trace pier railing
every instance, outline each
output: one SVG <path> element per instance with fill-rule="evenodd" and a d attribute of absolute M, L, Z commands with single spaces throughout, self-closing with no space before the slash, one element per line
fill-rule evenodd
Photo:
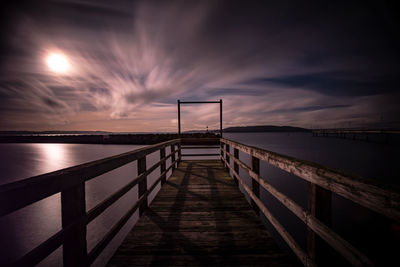
<path fill-rule="evenodd" d="M 251 204 L 257 213 L 261 211 L 305 266 L 315 266 L 316 253 L 316 234 L 340 254 L 354 266 L 369 266 L 373 265 L 372 261 L 329 227 L 331 212 L 331 196 L 332 192 L 400 223 L 400 195 L 397 191 L 367 182 L 362 178 L 336 171 L 317 164 L 297 159 L 223 138 L 221 138 L 221 159 L 232 173 L 235 180 L 240 183 L 251 199 Z M 260 176 L 260 160 L 285 171 L 293 174 L 303 179 L 309 183 L 309 194 L 308 209 L 304 208 L 282 193 Z M 300 246 L 260 199 L 260 186 L 272 195 L 301 220 L 308 227 L 307 246 L 307 252 Z M 252 180 L 250 188 L 239 175 L 239 167 L 246 171 Z M 251 167 L 239 159 L 239 150 L 251 156 Z M 230 162 L 231 158 L 233 162 L 233 167 Z M 229 151 L 233 148 L 233 154 Z"/>
<path fill-rule="evenodd" d="M 220 148 L 220 157 L 232 174 L 234 179 L 241 184 L 251 199 L 251 203 L 256 212 L 262 212 L 305 266 L 315 266 L 317 235 L 355 266 L 374 265 L 366 256 L 330 228 L 331 194 L 334 193 L 400 223 L 400 196 L 399 192 L 365 180 L 359 177 L 350 175 L 313 163 L 278 154 L 223 138 L 203 138 L 201 139 L 177 139 L 149 146 L 118 155 L 68 168 L 0 186 L 0 217 L 4 216 L 57 193 L 61 193 L 61 205 L 62 229 L 14 263 L 15 266 L 35 265 L 39 263 L 59 247 L 63 245 L 63 266 L 87 266 L 93 262 L 138 209 L 141 215 L 147 206 L 148 196 L 159 183 L 163 184 L 166 180 L 168 171 L 175 168 L 183 156 L 214 156 L 217 154 L 183 154 L 182 149 L 211 149 Z M 137 160 L 138 176 L 109 197 L 90 210 L 86 212 L 85 197 L 85 182 L 105 173 L 125 165 Z M 126 213 L 91 251 L 87 252 L 86 235 L 86 226 L 135 186 L 138 186 L 138 199 Z M 260 176 L 260 160 L 300 177 L 309 183 L 309 206 L 304 208 L 282 193 Z M 306 250 L 300 246 L 260 199 L 260 186 L 271 194 L 302 221 L 308 227 L 307 246 Z M 159 150 L 160 160 L 151 167 L 146 167 L 146 156 Z M 158 168 L 160 166 L 160 174 L 153 184 L 147 189 L 147 176 Z M 248 172 L 251 179 L 251 186 L 247 185 L 239 174 L 239 167 Z M 251 156 L 251 167 L 239 159 L 239 150 Z M 170 147 L 171 154 L 166 155 L 166 147 Z M 171 158 L 171 164 L 166 167 L 168 158 Z"/>
<path fill-rule="evenodd" d="M 212 149 L 210 150 L 220 149 L 220 145 L 219 147 L 220 142 L 219 138 L 182 138 L 181 141 L 181 147 L 182 151 L 185 150 L 198 150 L 202 151 Z M 208 157 L 217 156 L 217 158 L 220 154 L 218 150 L 218 153 L 182 153 L 182 157 Z"/>
<path fill-rule="evenodd" d="M 149 195 L 159 183 L 163 184 L 166 180 L 168 171 L 176 167 L 181 158 L 181 139 L 177 139 L 145 147 L 133 151 L 80 165 L 45 174 L 8 184 L 0 186 L 0 217 L 4 216 L 57 193 L 61 193 L 61 205 L 62 229 L 11 265 L 18 266 L 31 266 L 39 263 L 59 247 L 63 245 L 63 260 L 64 266 L 88 266 L 93 262 L 137 210 L 141 214 L 148 205 L 147 200 Z M 109 197 L 90 210 L 86 212 L 85 199 L 85 182 L 133 161 L 137 161 L 138 176 Z M 128 211 L 110 230 L 91 251 L 87 253 L 86 234 L 86 226 L 115 202 L 132 189 L 138 184 L 138 199 Z M 146 156 L 156 151 L 160 151 L 160 160 L 149 169 L 146 165 Z M 158 168 L 160 166 L 160 174 L 153 184 L 147 189 L 147 176 Z M 167 146 L 171 147 L 171 153 L 166 155 Z M 171 164 L 167 168 L 166 161 L 171 157 Z"/>

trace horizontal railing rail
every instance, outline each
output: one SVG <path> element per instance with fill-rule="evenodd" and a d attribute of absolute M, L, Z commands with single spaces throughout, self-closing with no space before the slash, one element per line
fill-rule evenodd
<path fill-rule="evenodd" d="M 92 264 L 99 255 L 125 224 L 138 209 L 140 215 L 147 206 L 147 197 L 156 187 L 159 183 L 163 184 L 166 180 L 167 173 L 175 168 L 181 159 L 181 139 L 173 140 L 145 147 L 129 152 L 45 174 L 0 186 L 0 203 L 8 203 L 0 206 L 0 217 L 6 215 L 57 193 L 61 193 L 61 203 L 62 229 L 11 265 L 17 266 L 34 265 L 39 263 L 59 247 L 63 245 L 63 258 L 64 266 L 86 266 Z M 100 175 L 137 160 L 138 165 L 138 176 L 127 184 L 90 210 L 86 212 L 85 199 L 85 182 Z M 109 207 L 128 192 L 136 185 L 138 186 L 138 200 L 128 211 L 111 229 L 95 247 L 88 254 L 86 242 L 86 226 Z M 146 156 L 160 150 L 160 160 L 148 169 L 146 167 Z M 160 174 L 153 184 L 147 190 L 147 176 L 158 168 L 160 166 Z M 171 158 L 171 165 L 166 168 L 166 160 Z M 166 156 L 166 149 L 170 145 L 171 153 Z"/>
<path fill-rule="evenodd" d="M 183 151 L 187 149 L 193 150 L 191 149 L 203 149 L 201 150 L 218 149 L 218 151 L 220 147 L 219 144 L 219 138 L 203 138 L 201 139 L 185 138 L 183 139 L 182 140 L 182 145 L 181 147 L 182 151 Z M 182 157 L 204 157 L 217 156 L 217 158 L 220 154 L 219 152 L 217 153 L 189 153 L 182 154 Z"/>
<path fill-rule="evenodd" d="M 225 138 L 221 138 L 221 159 L 232 173 L 235 180 L 240 183 L 251 199 L 252 205 L 257 212 L 261 211 L 305 266 L 315 266 L 315 233 L 352 264 L 356 266 L 369 266 L 374 265 L 368 258 L 330 228 L 324 215 L 316 209 L 316 205 L 326 204 L 326 209 L 330 212 L 330 193 L 333 192 L 373 211 L 384 215 L 396 221 L 400 221 L 400 192 L 360 177 L 327 168 L 321 165 L 301 160 L 262 149 L 242 144 Z M 282 193 L 260 176 L 259 168 L 260 160 L 293 174 L 309 182 L 310 186 L 309 206 L 307 210 Z M 309 231 L 307 243 L 308 245 L 307 252 L 301 247 L 275 217 L 259 198 L 259 190 L 260 186 L 272 195 L 301 220 L 305 223 Z M 251 189 L 239 175 L 239 166 L 251 176 Z M 239 159 L 239 150 L 251 156 L 251 168 Z M 234 148 L 234 154 L 230 153 L 230 148 Z M 230 162 L 230 157 L 233 161 L 233 168 Z"/>

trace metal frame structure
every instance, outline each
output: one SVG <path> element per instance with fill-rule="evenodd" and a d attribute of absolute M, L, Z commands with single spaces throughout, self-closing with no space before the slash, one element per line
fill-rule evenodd
<path fill-rule="evenodd" d="M 222 137 L 222 99 L 221 99 L 218 101 L 180 101 L 178 98 L 177 102 L 178 106 L 178 130 L 179 136 L 181 133 L 181 128 L 180 109 L 180 105 L 183 104 L 215 104 L 219 103 L 220 105 L 220 137 Z"/>

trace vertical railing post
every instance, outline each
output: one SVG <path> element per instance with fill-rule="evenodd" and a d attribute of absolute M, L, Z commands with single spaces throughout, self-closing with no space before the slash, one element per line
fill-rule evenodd
<path fill-rule="evenodd" d="M 309 184 L 308 209 L 310 213 L 329 227 L 332 225 L 332 192 L 312 183 Z M 307 228 L 307 250 L 309 257 L 319 264 L 321 259 L 328 257 L 330 257 L 329 253 L 330 249 L 328 245 L 309 228 Z"/>
<path fill-rule="evenodd" d="M 222 120 L 223 122 L 222 116 L 223 112 L 222 114 L 222 99 L 220 99 L 220 136 L 222 139 L 223 135 L 223 127 Z"/>
<path fill-rule="evenodd" d="M 174 144 L 170 146 L 171 148 L 171 157 L 172 171 L 176 170 L 175 169 L 175 162 L 174 164 L 175 160 L 175 144 Z"/>
<path fill-rule="evenodd" d="M 163 146 L 160 150 L 160 161 L 164 159 L 166 155 L 166 148 L 164 147 Z M 165 160 L 161 162 L 160 169 L 160 174 L 164 173 L 166 169 L 166 162 Z M 161 178 L 161 185 L 163 185 L 166 181 L 166 174 L 163 174 Z"/>
<path fill-rule="evenodd" d="M 147 175 L 143 180 L 139 182 L 138 187 L 138 192 L 139 198 L 143 196 L 147 191 Z M 146 172 L 146 156 L 143 157 L 138 159 L 137 164 L 138 171 L 138 175 L 142 174 L 142 173 Z M 142 215 L 148 205 L 148 203 L 147 196 L 143 203 L 139 206 L 139 215 Z"/>
<path fill-rule="evenodd" d="M 224 146 L 224 144 L 221 140 L 220 143 L 220 148 L 221 162 L 224 163 L 223 159 L 224 157 L 224 150 L 223 152 Z"/>
<path fill-rule="evenodd" d="M 234 164 L 234 168 L 235 172 L 239 175 L 239 166 L 237 162 L 235 160 Z M 235 159 L 239 159 L 239 150 L 236 148 L 234 148 L 234 157 Z M 234 176 L 233 175 L 235 183 L 238 184 L 238 181 L 236 177 Z"/>
<path fill-rule="evenodd" d="M 229 171 L 230 173 L 228 165 L 230 165 L 230 158 L 228 154 L 230 151 L 230 147 L 227 143 L 226 146 L 226 152 L 227 152 L 225 156 L 226 160 L 226 168 L 229 174 Z"/>
<path fill-rule="evenodd" d="M 181 126 L 180 111 L 180 101 L 179 99 L 177 100 L 178 104 L 178 133 L 180 137 L 181 134 Z"/>
<path fill-rule="evenodd" d="M 178 165 L 181 160 L 182 154 L 181 142 L 179 142 L 178 145 Z"/>
<path fill-rule="evenodd" d="M 71 224 L 81 219 L 82 219 L 65 237 L 63 244 L 63 266 L 69 267 L 70 266 L 86 266 L 87 254 L 86 229 L 86 223 L 82 217 L 86 216 L 85 193 L 85 183 L 83 182 L 78 185 L 61 191 L 61 201 L 62 223 L 62 228 L 65 229 Z"/>
<path fill-rule="evenodd" d="M 251 156 L 251 160 L 252 170 L 255 174 L 259 175 L 260 173 L 260 161 L 257 157 L 253 156 Z M 258 199 L 260 196 L 260 188 L 259 183 L 252 178 L 251 179 L 252 191 Z M 254 201 L 255 200 L 251 200 L 251 204 L 255 212 L 256 212 L 258 216 L 260 213 L 259 209 L 257 205 Z"/>

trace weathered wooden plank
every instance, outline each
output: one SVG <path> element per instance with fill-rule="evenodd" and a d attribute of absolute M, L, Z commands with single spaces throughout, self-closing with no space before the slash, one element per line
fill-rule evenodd
<path fill-rule="evenodd" d="M 0 186 L 0 203 L 7 203 L 7 205 L 0 205 L 0 216 L 3 216 L 54 194 L 62 191 L 66 189 L 80 184 L 95 177 L 115 169 L 169 145 L 180 143 L 179 139 L 148 146 L 129 152 L 114 156 L 71 167 L 45 174 L 29 178 Z"/>
<path fill-rule="evenodd" d="M 261 212 L 265 215 L 269 222 L 271 223 L 287 244 L 293 251 L 304 265 L 305 266 L 315 266 L 315 262 L 314 262 L 294 239 L 290 234 L 280 223 L 275 217 L 248 186 L 246 184 L 239 175 L 239 174 L 234 171 L 232 167 L 228 163 L 228 166 L 231 170 L 233 174 L 237 178 L 239 182 L 251 198 L 259 208 Z"/>
<path fill-rule="evenodd" d="M 171 159 L 172 163 L 171 162 L 172 167 L 172 171 L 176 170 L 175 169 L 175 164 L 176 166 L 175 159 L 175 144 L 173 144 L 170 146 L 172 157 L 171 155 Z"/>
<path fill-rule="evenodd" d="M 146 193 L 147 189 L 147 176 L 145 176 L 144 179 L 141 180 L 138 185 L 138 198 L 139 198 Z M 141 174 L 146 172 L 146 157 L 141 157 L 143 158 L 139 158 L 137 162 L 137 171 L 138 175 L 142 175 Z M 147 197 L 143 202 L 139 208 L 139 214 L 141 215 L 147 207 L 148 205 Z"/>
<path fill-rule="evenodd" d="M 75 225 L 68 235 L 64 237 L 63 244 L 63 266 L 84 266 L 86 261 L 87 254 L 86 231 L 86 223 L 82 220 L 86 215 L 85 188 L 85 184 L 81 183 L 80 185 L 64 190 L 61 193 L 62 226 L 64 230 L 76 221 L 81 221 L 81 223 Z"/>
<path fill-rule="evenodd" d="M 184 145 L 219 145 L 220 141 L 219 138 L 182 138 L 181 140 L 181 144 Z"/>
<path fill-rule="evenodd" d="M 246 145 L 230 140 L 222 138 L 221 141 L 248 154 L 256 157 L 272 165 L 295 175 L 352 201 L 395 220 L 400 222 L 400 192 L 382 184 L 354 175 L 343 172 L 338 170 L 334 170 L 315 163 L 309 162 L 262 149 Z"/>
<path fill-rule="evenodd" d="M 255 174 L 260 174 L 260 161 L 257 157 L 251 156 L 251 160 L 252 170 Z M 255 179 L 251 179 L 251 187 L 252 191 L 257 198 L 261 197 L 260 196 L 260 187 L 259 183 Z M 254 210 L 258 216 L 260 215 L 260 211 L 258 206 L 257 205 L 254 201 L 255 200 L 251 200 L 251 204 Z M 235 173 L 239 174 L 238 172 Z M 226 152 L 229 153 L 229 151 Z"/>
<path fill-rule="evenodd" d="M 160 160 L 164 159 L 166 154 L 166 150 L 165 147 L 160 149 Z M 163 173 L 166 169 L 166 161 L 162 161 L 160 167 L 160 172 Z M 166 175 L 163 175 L 161 179 L 161 183 L 164 184 L 166 181 Z"/>
<path fill-rule="evenodd" d="M 112 266 L 126 265 L 137 266 L 268 266 L 292 266 L 297 264 L 295 258 L 280 249 L 260 222 L 243 196 L 238 189 L 233 179 L 227 174 L 223 165 L 220 161 L 207 161 L 182 161 L 155 198 L 111 260 L 108 264 Z"/>
<path fill-rule="evenodd" d="M 257 174 L 248 169 L 250 177 L 255 180 L 266 190 L 270 193 L 286 207 L 305 223 L 310 229 L 316 233 L 355 266 L 373 266 L 373 263 L 363 254 L 336 233 L 315 216 L 306 210 L 289 198 L 263 179 Z M 304 251 L 299 251 L 297 254 L 302 260 L 304 264 L 314 259 L 309 253 L 306 257 Z M 253 192 L 250 196 L 259 205 L 263 205 Z M 282 231 L 282 234 L 285 234 L 285 229 L 278 230 L 278 232 Z M 246 185 L 244 187 L 246 191 L 250 190 Z M 237 173 L 233 172 L 234 175 L 240 179 Z M 296 244 L 293 248 L 298 249 Z M 231 170 L 234 169 L 230 166 Z M 265 212 L 269 212 L 267 209 Z M 273 220 L 275 220 L 271 214 Z M 243 164 L 238 161 L 238 163 Z M 313 207 L 314 211 L 315 207 Z"/>

